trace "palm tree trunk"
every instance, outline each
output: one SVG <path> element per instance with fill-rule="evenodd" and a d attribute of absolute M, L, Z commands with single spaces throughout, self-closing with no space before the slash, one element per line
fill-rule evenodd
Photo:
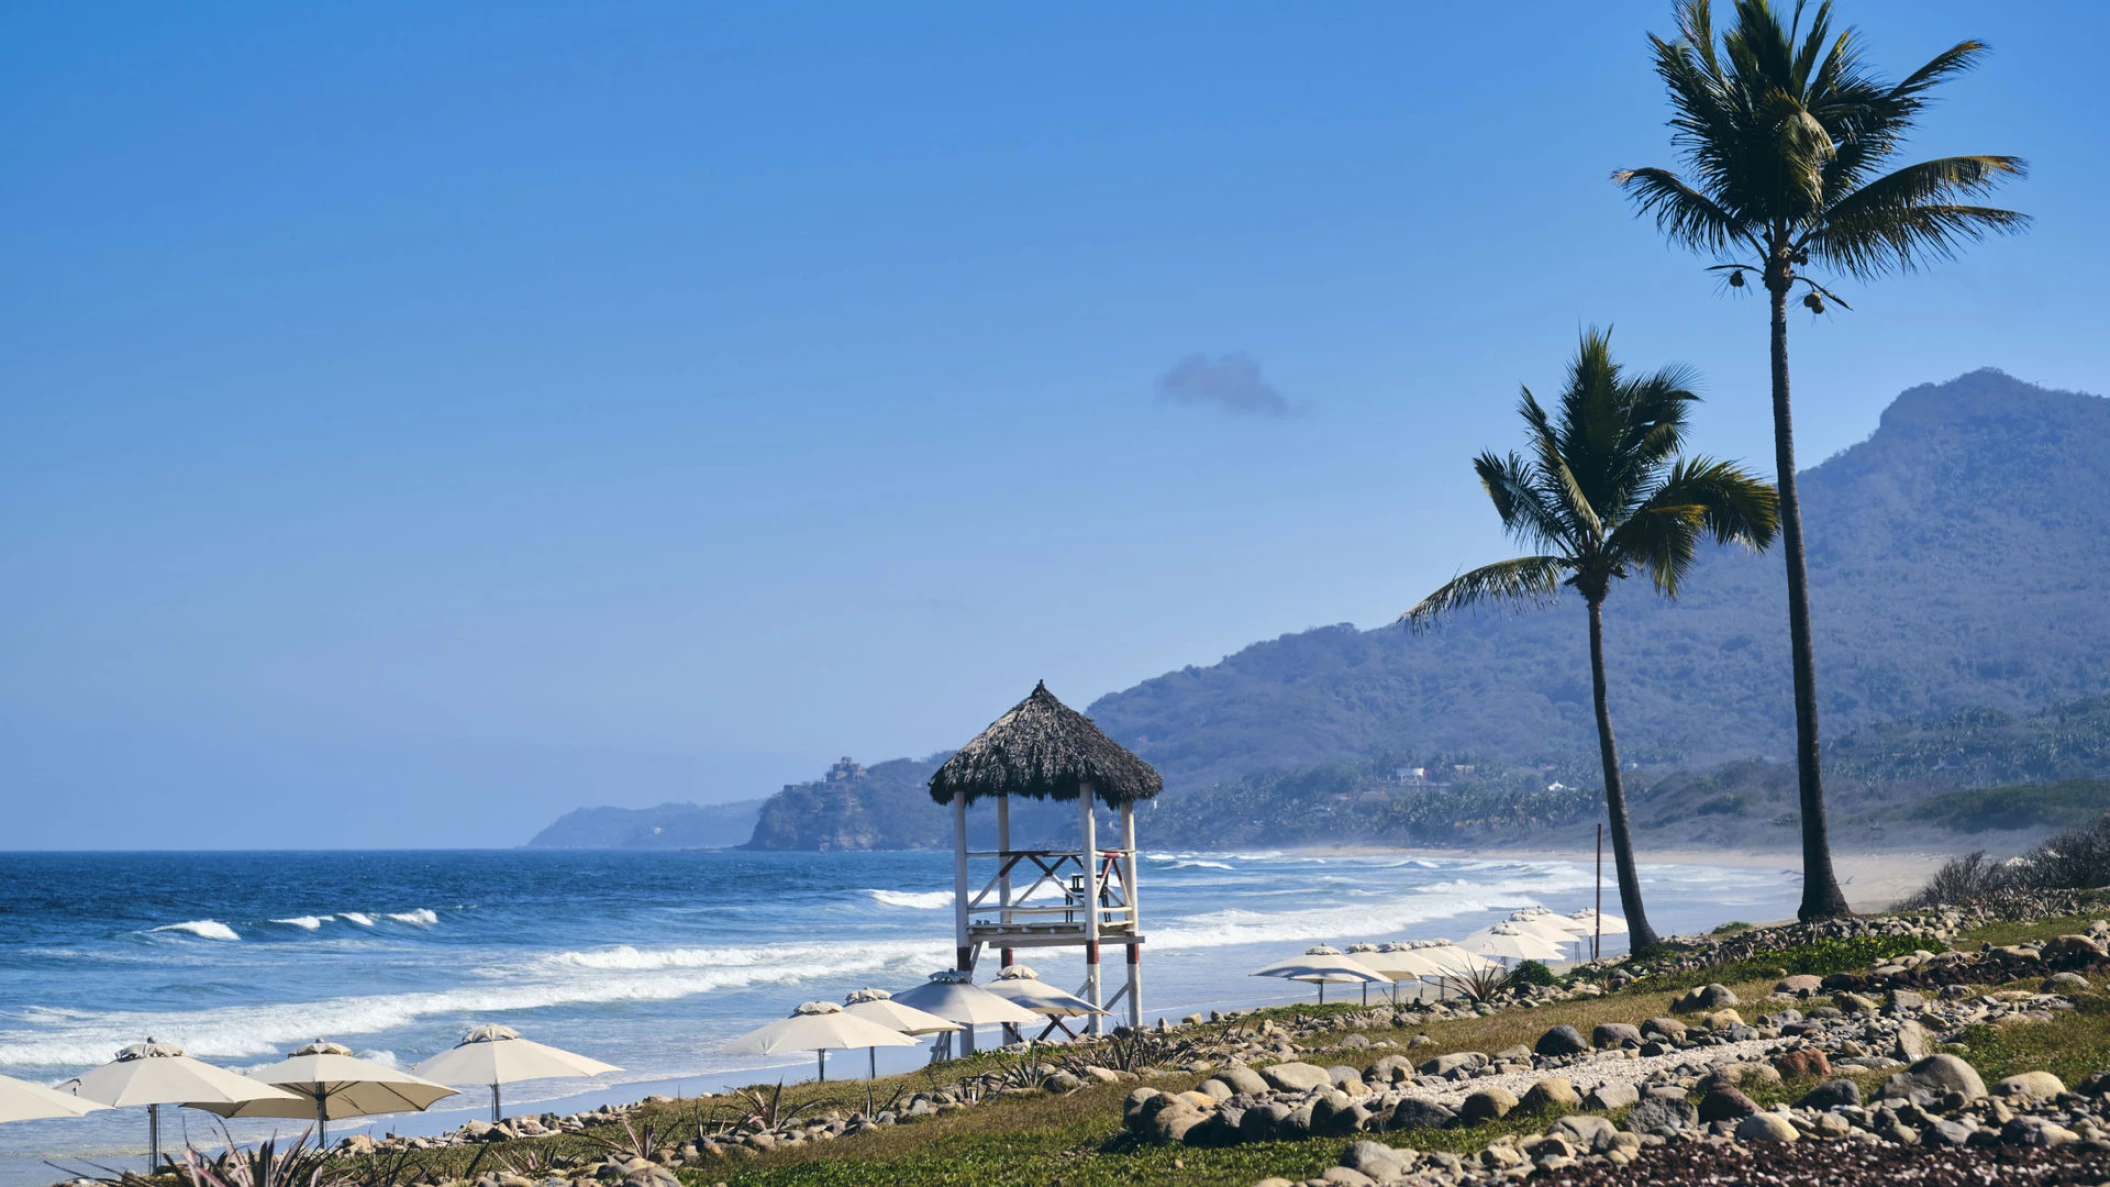
<path fill-rule="evenodd" d="M 1805 553 L 1799 509 L 1789 389 L 1786 316 L 1788 282 L 1768 280 L 1771 309 L 1771 379 L 1781 533 L 1787 576 L 1803 850 L 1804 893 L 1798 916 L 1804 920 L 1843 916 L 1850 913 L 1833 869 L 1822 783 L 1817 706 Z"/>
<path fill-rule="evenodd" d="M 1619 761 L 1609 713 L 1603 646 L 1601 601 L 1588 601 L 1588 616 L 1594 701 L 1608 813 L 1621 903 L 1630 931 L 1629 952 L 1641 953 L 1657 947 L 1660 941 L 1646 919 L 1632 847 Z"/>

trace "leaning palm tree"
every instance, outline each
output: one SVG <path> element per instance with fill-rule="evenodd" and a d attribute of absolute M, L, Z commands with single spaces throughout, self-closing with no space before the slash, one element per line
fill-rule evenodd
<path fill-rule="evenodd" d="M 1601 609 L 1614 580 L 1645 570 L 1660 595 L 1675 597 L 1703 535 L 1761 550 L 1770 544 L 1778 521 L 1775 490 L 1734 464 L 1702 458 L 1679 458 L 1688 406 L 1697 400 L 1689 373 L 1674 367 L 1629 380 L 1610 356 L 1608 333 L 1585 333 L 1552 416 L 1526 387 L 1519 404 L 1530 442 L 1530 456 L 1482 454 L 1473 464 L 1507 532 L 1542 552 L 1467 571 L 1431 594 L 1402 616 L 1417 631 L 1455 609 L 1482 602 L 1539 604 L 1555 600 L 1562 586 L 1573 587 L 1586 605 L 1596 724 L 1621 903 L 1631 930 L 1630 950 L 1643 953 L 1659 943 L 1645 916 L 1630 836 L 1620 765 L 1607 700 Z"/>
<path fill-rule="evenodd" d="M 1880 81 L 1865 68 L 1852 30 L 1833 33 L 1830 3 L 1820 5 L 1805 35 L 1799 2 L 1785 25 L 1768 0 L 1737 0 L 1735 25 L 1716 43 L 1708 0 L 1681 0 L 1677 7 L 1678 39 L 1652 38 L 1656 70 L 1671 92 L 1673 142 L 1682 152 L 1692 180 L 1658 168 L 1623 170 L 1613 176 L 1673 242 L 1714 255 L 1729 287 L 1743 289 L 1749 276 L 1762 282 L 1770 298 L 1772 407 L 1789 607 L 1804 866 L 1803 919 L 1840 916 L 1848 910 L 1833 870 L 1823 798 L 1810 612 L 1790 413 L 1786 320 L 1788 300 L 1798 282 L 1805 287 L 1802 303 L 1815 313 L 1843 301 L 1799 270 L 1814 262 L 1850 277 L 1868 279 L 1952 256 L 1965 242 L 2026 226 L 2026 215 L 1969 202 L 2025 170 L 2020 158 L 1959 155 L 1888 169 L 1935 84 L 1974 65 L 1986 47 L 1962 41 L 1895 84 Z"/>

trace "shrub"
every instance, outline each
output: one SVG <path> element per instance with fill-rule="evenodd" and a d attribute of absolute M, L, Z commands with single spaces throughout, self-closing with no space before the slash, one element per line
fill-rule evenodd
<path fill-rule="evenodd" d="M 2089 824 L 2054 835 L 2024 857 L 2004 862 L 1992 861 L 1981 851 L 1947 862 L 1905 906 L 1919 906 L 1980 902 L 2017 892 L 2083 889 L 2110 885 L 2110 813 Z"/>
<path fill-rule="evenodd" d="M 1522 961 L 1511 970 L 1507 982 L 1511 986 L 1554 986 L 1558 980 L 1548 967 L 1539 961 L 1527 959 Z"/>

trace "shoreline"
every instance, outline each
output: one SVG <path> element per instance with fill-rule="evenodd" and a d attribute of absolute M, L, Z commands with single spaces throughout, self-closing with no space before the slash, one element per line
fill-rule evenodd
<path fill-rule="evenodd" d="M 1834 869 L 1854 911 L 1878 914 L 1922 888 L 1933 873 L 1959 853 L 1888 850 L 1833 853 Z M 1293 847 L 1281 852 L 1313 856 L 1372 856 L 1385 855 L 1434 860 L 1564 861 L 1587 865 L 1594 863 L 1597 855 L 1591 850 L 1481 848 L 1469 849 L 1343 845 Z M 1800 871 L 1800 851 L 1675 849 L 1646 851 L 1635 854 L 1641 866 L 1706 865 Z M 1607 853 L 1606 880 L 1611 897 L 1617 895 Z M 1746 921 L 1755 924 L 1788 921 Z"/>

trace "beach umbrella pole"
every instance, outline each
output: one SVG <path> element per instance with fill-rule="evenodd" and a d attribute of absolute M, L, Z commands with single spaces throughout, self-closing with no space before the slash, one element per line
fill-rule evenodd
<path fill-rule="evenodd" d="M 494 1082 L 492 1086 L 493 1099 L 492 1108 L 492 1124 L 496 1125 L 501 1122 L 501 1086 Z"/>
<path fill-rule="evenodd" d="M 327 1150 L 326 1094 L 317 1093 L 316 1100 L 317 1150 Z"/>
<path fill-rule="evenodd" d="M 868 1049 L 870 1063 L 869 1068 L 869 1074 L 868 1078 L 876 1080 L 876 1046 L 869 1048 Z"/>
<path fill-rule="evenodd" d="M 826 1049 L 820 1049 L 816 1051 L 818 1058 L 818 1082 L 825 1084 L 825 1071 Z"/>
<path fill-rule="evenodd" d="M 157 1169 L 160 1158 L 160 1145 L 158 1104 L 149 1104 L 149 1154 L 147 1173 L 151 1176 Z"/>

